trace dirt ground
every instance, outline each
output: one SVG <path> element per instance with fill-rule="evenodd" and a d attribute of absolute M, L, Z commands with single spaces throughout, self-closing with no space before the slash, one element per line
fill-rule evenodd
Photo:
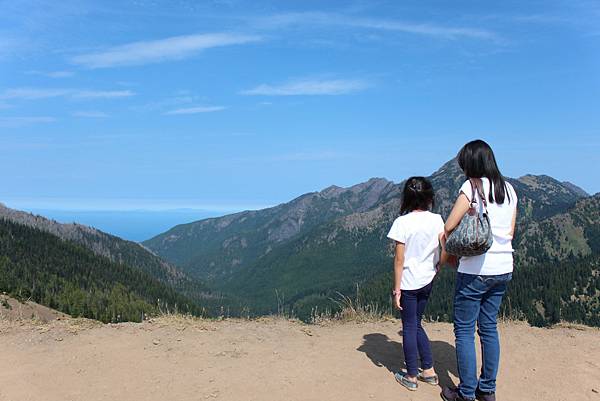
<path fill-rule="evenodd" d="M 67 315 L 55 310 L 36 303 L 27 301 L 21 302 L 4 294 L 0 294 L 0 320 L 32 319 L 44 322 L 50 321 L 60 317 L 67 317 Z"/>
<path fill-rule="evenodd" d="M 395 382 L 392 373 L 404 367 L 399 322 L 392 320 L 374 323 L 331 323 L 319 326 L 279 319 L 209 321 L 176 317 L 164 317 L 140 324 L 129 323 L 104 325 L 91 320 L 62 318 L 48 322 L 0 318 L 0 401 L 178 401 L 191 400 L 272 401 L 439 400 L 440 387 L 421 384 L 417 392 L 409 392 Z M 500 401 L 546 400 L 551 401 L 600 400 L 600 330 L 583 327 L 532 328 L 523 323 L 504 323 L 500 326 L 502 346 L 502 359 L 497 396 Z M 443 385 L 457 383 L 452 325 L 436 323 L 425 326 L 432 341 L 436 366 Z"/>

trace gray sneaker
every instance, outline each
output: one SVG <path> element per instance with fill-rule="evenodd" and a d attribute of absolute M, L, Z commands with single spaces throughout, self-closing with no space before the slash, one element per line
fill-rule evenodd
<path fill-rule="evenodd" d="M 395 372 L 394 376 L 397 382 L 406 388 L 411 391 L 415 391 L 419 388 L 417 382 L 413 382 L 408 379 L 407 374 L 406 372 L 401 371 L 396 373 Z"/>
<path fill-rule="evenodd" d="M 419 380 L 431 385 L 436 386 L 439 384 L 439 379 L 437 373 L 432 376 L 424 376 L 422 372 L 419 372 L 417 378 Z"/>

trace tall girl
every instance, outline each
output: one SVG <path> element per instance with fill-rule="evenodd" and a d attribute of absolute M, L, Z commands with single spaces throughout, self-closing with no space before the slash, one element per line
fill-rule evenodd
<path fill-rule="evenodd" d="M 517 196 L 512 185 L 505 180 L 499 170 L 493 151 L 487 143 L 481 140 L 476 140 L 465 144 L 458 154 L 458 164 L 468 179 L 480 181 L 487 204 L 487 211 L 491 224 L 493 243 L 490 249 L 483 255 L 460 258 L 456 280 L 453 312 L 458 372 L 460 377 L 460 382 L 457 389 L 443 388 L 442 399 L 449 401 L 475 400 L 495 401 L 496 383 L 500 351 L 497 327 L 497 316 L 503 296 L 512 277 L 513 265 L 513 249 L 511 243 L 515 228 L 517 204 Z M 469 208 L 472 194 L 471 183 L 467 179 L 460 189 L 458 197 L 445 225 L 445 233 L 446 237 L 456 228 Z M 482 353 L 482 368 L 478 378 L 476 365 L 475 336 L 476 324 L 481 341 Z M 476 193 L 476 202 L 481 201 Z"/>
<path fill-rule="evenodd" d="M 411 177 L 405 182 L 400 215 L 394 222 L 387 236 L 395 241 L 394 282 L 393 294 L 395 307 L 401 310 L 403 341 L 403 349 L 407 371 L 395 373 L 396 380 L 409 390 L 418 390 L 418 380 L 434 385 L 438 385 L 438 377 L 434 369 L 432 353 L 428 337 L 420 322 L 429 297 L 436 272 L 436 265 L 439 259 L 438 249 L 440 233 L 443 233 L 444 225 L 441 215 L 430 212 L 434 201 L 434 193 L 431 183 L 423 177 Z M 419 372 L 419 357 L 422 371 Z"/>

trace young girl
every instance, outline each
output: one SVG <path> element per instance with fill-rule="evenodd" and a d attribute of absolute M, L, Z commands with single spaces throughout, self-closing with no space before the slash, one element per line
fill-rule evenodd
<path fill-rule="evenodd" d="M 404 354 L 407 371 L 395 373 L 395 377 L 398 382 L 409 390 L 417 390 L 419 380 L 434 385 L 438 385 L 438 377 L 434 370 L 432 354 L 428 337 L 420 322 L 429 297 L 436 272 L 436 266 L 439 260 L 439 236 L 444 232 L 444 223 L 440 215 L 430 212 L 434 202 L 434 193 L 431 183 L 423 177 L 411 177 L 405 182 L 400 216 L 394 222 L 387 236 L 396 243 L 394 267 L 395 277 L 393 295 L 395 307 L 401 310 Z M 418 360 L 420 356 L 422 372 L 418 368 Z"/>

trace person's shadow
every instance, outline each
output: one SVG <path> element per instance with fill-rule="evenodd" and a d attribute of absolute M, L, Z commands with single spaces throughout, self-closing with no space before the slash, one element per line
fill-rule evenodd
<path fill-rule="evenodd" d="M 404 356 L 401 342 L 392 341 L 387 335 L 380 333 L 372 333 L 363 335 L 363 344 L 357 350 L 365 353 L 375 366 L 387 368 L 392 374 L 402 370 L 404 367 Z M 456 363 L 456 354 L 454 346 L 444 341 L 432 341 L 430 342 L 434 360 L 434 365 L 436 372 L 439 376 L 440 386 L 454 386 L 454 383 L 449 374 L 451 373 L 458 378 L 458 373 Z M 402 330 L 398 334 L 402 337 Z"/>

